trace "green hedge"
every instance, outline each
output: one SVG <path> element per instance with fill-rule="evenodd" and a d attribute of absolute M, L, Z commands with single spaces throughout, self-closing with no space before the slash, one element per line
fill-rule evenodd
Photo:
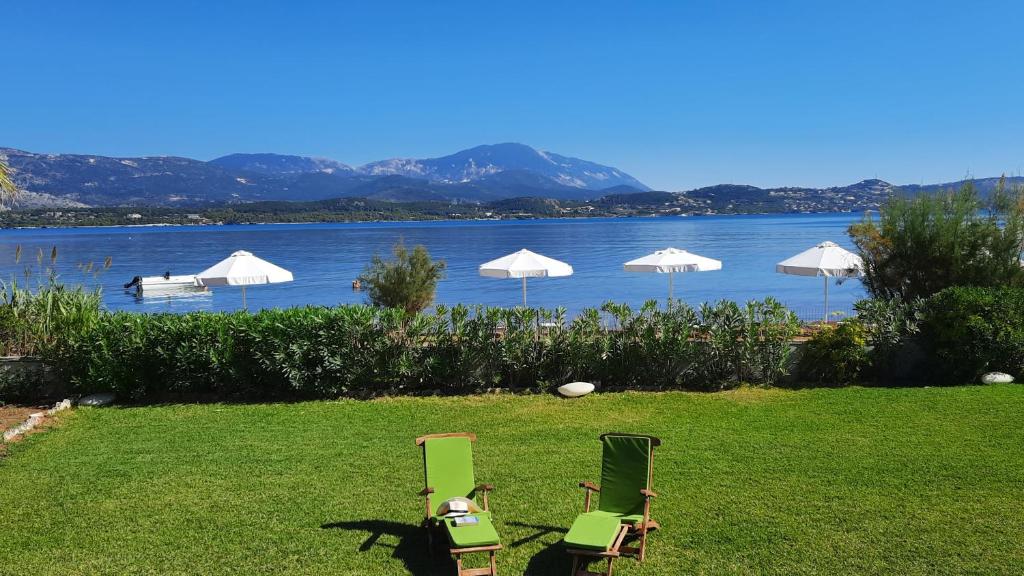
<path fill-rule="evenodd" d="M 991 371 L 1007 372 L 1019 379 L 1024 378 L 1024 288 L 993 288 L 956 287 L 942 290 L 926 302 L 921 332 L 931 363 L 931 371 L 937 382 L 952 383 L 976 382 L 981 374 Z"/>
<path fill-rule="evenodd" d="M 590 309 L 568 322 L 564 310 L 508 309 L 457 306 L 411 316 L 397 310 L 357 306 L 292 308 L 257 312 L 168 314 L 106 313 L 85 329 L 69 332 L 46 355 L 80 394 L 111 390 L 124 399 L 156 399 L 177 395 L 219 398 L 330 398 L 344 395 L 434 391 L 464 393 L 493 388 L 546 389 L 579 379 L 607 387 L 719 389 L 740 383 L 773 384 L 786 374 L 791 354 L 789 342 L 799 329 L 795 316 L 774 300 L 742 305 L 724 301 L 696 309 L 680 304 L 667 311 L 650 302 L 637 311 L 623 305 L 607 304 L 600 310 Z"/>

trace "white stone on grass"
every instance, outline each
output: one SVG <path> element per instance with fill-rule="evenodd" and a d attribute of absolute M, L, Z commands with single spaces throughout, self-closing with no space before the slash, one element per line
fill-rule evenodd
<path fill-rule="evenodd" d="M 72 408 L 71 399 L 66 399 L 56 404 L 53 408 L 47 410 L 47 415 L 52 415 L 63 410 Z"/>
<path fill-rule="evenodd" d="M 572 398 L 583 396 L 594 391 L 595 387 L 593 384 L 585 382 L 573 382 L 560 386 L 557 390 L 563 397 Z"/>
<path fill-rule="evenodd" d="M 79 402 L 80 405 L 97 407 L 111 405 L 114 401 L 116 396 L 112 393 L 98 393 L 83 397 Z"/>
<path fill-rule="evenodd" d="M 981 379 L 982 383 L 987 384 L 1007 383 L 1011 383 L 1015 380 L 1013 376 L 1002 372 L 990 372 L 983 375 Z"/>

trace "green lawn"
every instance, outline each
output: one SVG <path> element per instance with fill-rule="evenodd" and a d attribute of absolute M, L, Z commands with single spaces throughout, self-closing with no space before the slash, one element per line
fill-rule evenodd
<path fill-rule="evenodd" d="M 414 436 L 432 432 L 475 431 L 477 479 L 497 484 L 491 500 L 505 548 L 499 555 L 499 574 L 569 574 L 568 563 L 557 542 L 583 505 L 578 480 L 598 480 L 601 431 L 647 432 L 664 439 L 656 457 L 654 514 L 664 527 L 650 537 L 648 561 L 622 560 L 615 574 L 1020 574 L 1024 565 L 1024 386 L 1004 386 L 908 389 L 742 390 L 718 394 L 664 393 L 607 394 L 569 401 L 545 396 L 398 399 L 263 405 L 191 405 L 117 409 L 80 409 L 63 417 L 63 425 L 17 444 L 0 462 L 0 574 L 449 574 L 450 565 L 430 563 L 420 529 L 422 470 Z"/>

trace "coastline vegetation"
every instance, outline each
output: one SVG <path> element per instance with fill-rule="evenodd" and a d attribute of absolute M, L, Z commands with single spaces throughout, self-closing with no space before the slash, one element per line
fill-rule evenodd
<path fill-rule="evenodd" d="M 545 391 L 571 381 L 586 380 L 611 388 L 720 390 L 744 383 L 774 385 L 787 374 L 792 352 L 790 342 L 800 329 L 794 315 L 770 299 L 741 306 L 728 301 L 695 309 L 682 305 L 664 311 L 651 302 L 638 311 L 623 305 L 606 304 L 601 311 L 613 317 L 614 329 L 605 328 L 600 311 L 593 309 L 568 322 L 563 310 L 444 307 L 425 313 L 409 314 L 400 309 L 365 306 L 311 307 L 256 312 L 165 314 L 101 313 L 98 322 L 63 334 L 60 346 L 46 348 L 43 355 L 79 393 L 114 392 L 124 400 L 148 401 L 174 398 L 259 399 L 324 398 L 424 393 L 465 394 L 500 388 L 523 391 Z"/>
<path fill-rule="evenodd" d="M 596 200 L 559 200 L 537 197 L 517 197 L 486 202 L 398 201 L 353 197 L 301 202 L 265 201 L 246 203 L 195 204 L 178 207 L 162 207 L 144 206 L 39 208 L 0 212 L 0 227 L 52 227 L 162 225 L 227 225 L 265 223 L 337 223 L 381 221 L 459 220 L 664 216 L 719 214 L 751 214 L 788 213 L 793 211 L 782 199 L 729 201 L 713 194 L 700 198 L 665 192 L 643 192 L 630 194 L 611 194 Z M 819 211 L 850 211 L 842 206 L 821 205 Z"/>

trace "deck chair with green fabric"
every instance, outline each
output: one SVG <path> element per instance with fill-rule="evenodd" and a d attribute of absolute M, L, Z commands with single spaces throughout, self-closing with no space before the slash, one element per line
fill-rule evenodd
<path fill-rule="evenodd" d="M 653 464 L 653 449 L 661 444 L 659 439 L 651 436 L 619 433 L 607 433 L 600 436 L 603 448 L 600 487 L 588 481 L 578 485 L 585 489 L 584 512 L 577 517 L 564 539 L 564 545 L 573 559 L 573 576 L 611 576 L 614 559 L 624 555 L 636 555 L 641 562 L 644 558 L 648 532 L 659 527 L 650 515 L 651 501 L 656 495 L 652 490 Z M 587 567 L 591 561 L 607 559 L 607 566 L 604 572 L 590 572 Z M 597 508 L 591 511 L 592 496 L 595 492 L 599 494 Z M 638 540 L 634 546 L 623 545 L 627 539 Z"/>
<path fill-rule="evenodd" d="M 474 479 L 472 445 L 477 436 L 470 433 L 450 433 L 423 436 L 416 439 L 416 445 L 423 448 L 425 487 L 420 493 L 425 499 L 425 523 L 431 553 L 434 549 L 434 533 L 443 531 L 447 537 L 449 551 L 455 560 L 458 576 L 497 576 L 495 553 L 502 548 L 491 520 L 487 493 L 494 489 L 492 484 L 476 484 Z M 477 518 L 475 523 L 459 525 L 457 518 L 445 515 L 452 499 L 460 499 L 468 505 L 471 513 L 466 516 Z M 462 554 L 484 552 L 489 554 L 489 566 L 485 568 L 463 568 Z M 482 509 L 475 511 L 479 506 L 476 495 L 481 494 Z"/>

